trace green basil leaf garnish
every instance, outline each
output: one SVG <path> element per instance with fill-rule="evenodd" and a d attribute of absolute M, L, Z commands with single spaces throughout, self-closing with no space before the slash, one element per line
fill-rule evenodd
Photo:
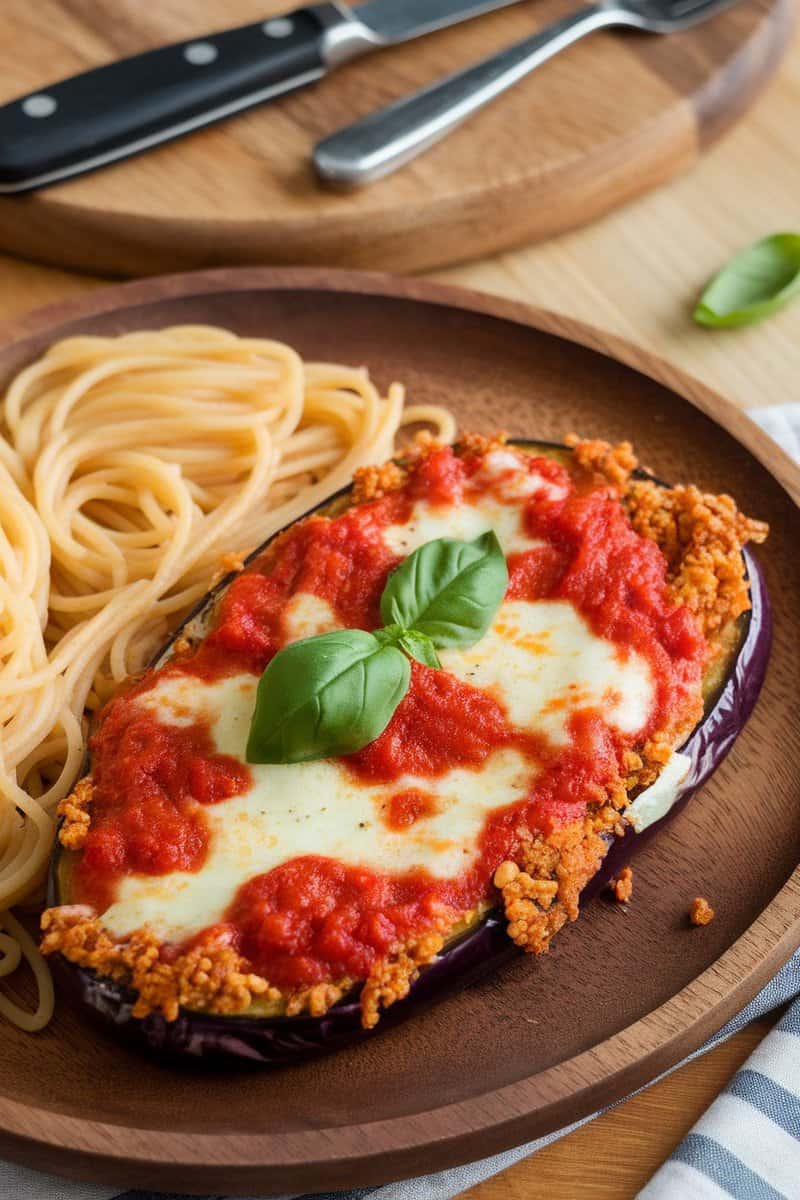
<path fill-rule="evenodd" d="M 373 635 L 382 645 L 386 644 L 395 645 L 399 644 L 401 637 L 406 631 L 400 624 L 394 623 L 373 631 Z"/>
<path fill-rule="evenodd" d="M 694 311 L 694 320 L 702 325 L 718 328 L 732 328 L 757 322 L 776 312 L 800 294 L 800 233 L 780 233 L 759 240 L 735 255 L 707 286 Z"/>
<path fill-rule="evenodd" d="M 441 664 L 433 642 L 428 636 L 415 630 L 408 630 L 400 636 L 397 643 L 410 657 L 431 668 L 440 668 Z"/>
<path fill-rule="evenodd" d="M 270 661 L 259 682 L 246 752 L 247 762 L 285 764 L 354 753 L 376 739 L 385 729 L 410 686 L 410 657 L 434 669 L 441 666 L 435 647 L 470 647 L 486 633 L 509 584 L 507 565 L 497 537 L 490 531 L 470 542 L 441 538 L 417 548 L 389 578 L 381 599 L 381 615 L 386 625 L 373 632 L 345 629 L 300 640 L 283 648 Z"/>
<path fill-rule="evenodd" d="M 502 549 L 495 533 L 490 531 L 469 542 L 443 538 L 431 541 L 416 549 L 390 576 L 381 599 L 381 616 L 386 624 L 396 623 L 426 635 L 439 648 L 463 648 L 472 645 L 485 634 L 504 596 L 508 583 L 508 570 Z"/>
<path fill-rule="evenodd" d="M 354 753 L 381 735 L 409 687 L 410 665 L 406 655 L 395 646 L 379 641 L 373 634 L 357 629 L 345 629 L 293 642 L 274 656 L 261 677 L 246 752 L 248 763 L 297 763 L 307 760 Z"/>

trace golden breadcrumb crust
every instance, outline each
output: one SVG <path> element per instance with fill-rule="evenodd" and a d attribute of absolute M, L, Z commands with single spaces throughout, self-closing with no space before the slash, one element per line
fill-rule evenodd
<path fill-rule="evenodd" d="M 565 438 L 576 470 L 617 490 L 637 532 L 656 541 L 667 559 L 669 588 L 676 602 L 685 603 L 698 617 L 709 639 L 750 605 L 741 550 L 747 540 L 763 541 L 768 527 L 740 514 L 730 496 L 709 496 L 692 487 L 667 488 L 633 476 L 638 464 L 629 442 L 613 445 L 600 440 L 583 440 L 573 434 Z M 137 1018 L 157 1010 L 173 1021 L 181 1008 L 228 1014 L 245 1011 L 257 997 L 282 1002 L 289 1017 L 304 1012 L 320 1017 L 358 982 L 330 982 L 284 994 L 249 969 L 249 964 L 229 947 L 210 941 L 166 962 L 156 938 L 146 927 L 115 943 L 91 910 L 78 905 L 47 909 L 42 919 L 44 953 L 57 953 L 139 992 L 133 1013 Z M 632 793 L 654 781 L 673 750 L 702 718 L 703 699 L 699 694 L 673 727 L 657 732 L 642 748 L 625 752 L 619 776 L 587 797 L 586 817 L 524 843 L 516 859 L 500 863 L 493 877 L 508 921 L 508 934 L 517 945 L 532 953 L 546 953 L 551 938 L 564 924 L 577 918 L 580 892 L 602 864 L 611 836 L 625 833 L 624 810 Z M 422 967 L 434 959 L 457 923 L 471 920 L 475 913 L 454 914 L 435 929 L 375 963 L 361 990 L 362 1025 L 370 1029 L 378 1022 L 381 1010 L 405 997 Z M 356 471 L 351 503 L 366 503 L 403 487 L 414 463 L 439 447 L 429 435 L 421 434 L 403 459 Z M 59 806 L 61 844 L 75 851 L 83 846 L 90 823 L 91 779 L 86 777 Z M 505 433 L 488 436 L 468 433 L 453 447 L 460 457 L 480 456 L 505 444 Z M 632 894 L 632 870 L 626 867 L 611 885 L 616 899 L 625 903 Z M 714 912 L 703 898 L 693 900 L 690 913 L 692 924 L 707 924 Z M 220 564 L 228 571 L 241 569 L 241 556 L 231 555 Z M 274 555 L 280 538 L 269 548 Z"/>
<path fill-rule="evenodd" d="M 656 542 L 667 560 L 667 579 L 675 602 L 687 605 L 698 618 L 707 637 L 713 637 L 728 623 L 750 608 L 749 591 L 741 552 L 746 542 L 762 543 L 768 534 L 768 525 L 741 514 L 731 496 L 705 494 L 693 485 L 664 488 L 650 481 L 632 480 L 625 496 L 625 503 L 636 532 Z"/>
<path fill-rule="evenodd" d="M 609 886 L 613 894 L 616 901 L 620 903 L 626 903 L 630 900 L 633 893 L 633 871 L 631 867 L 625 867 L 615 879 L 611 880 Z"/>
<path fill-rule="evenodd" d="M 493 881 L 501 896 L 510 936 L 514 943 L 528 952 L 539 954 L 546 952 L 553 935 L 569 921 L 574 921 L 579 914 L 579 894 L 599 868 L 608 849 L 609 835 L 620 827 L 620 814 L 629 800 L 619 779 L 608 788 L 605 801 L 592 803 L 583 819 L 558 828 L 547 835 L 539 835 L 522 846 L 517 861 L 507 860 L 497 868 Z"/>
<path fill-rule="evenodd" d="M 715 913 L 713 909 L 704 897 L 695 897 L 692 902 L 690 908 L 689 916 L 691 924 L 697 926 L 703 926 L 708 924 L 714 919 Z"/>
<path fill-rule="evenodd" d="M 57 815 L 61 821 L 59 828 L 59 841 L 65 848 L 76 851 L 84 846 L 90 826 L 91 817 L 89 809 L 93 792 L 93 783 L 89 775 L 78 781 L 72 793 L 60 801 L 57 807 Z"/>
<path fill-rule="evenodd" d="M 504 431 L 498 431 L 490 435 L 484 435 L 476 433 L 466 432 L 462 434 L 454 447 L 455 452 L 459 458 L 468 459 L 474 457 L 481 457 L 495 450 L 501 449 L 507 444 L 508 434 Z"/>
<path fill-rule="evenodd" d="M 614 445 L 600 439 L 581 439 L 575 432 L 565 436 L 565 444 L 573 450 L 573 462 L 582 471 L 589 474 L 598 482 L 606 481 L 624 492 L 629 482 L 632 472 L 638 467 L 638 461 L 634 453 L 632 444 L 627 441 Z"/>
<path fill-rule="evenodd" d="M 44 955 L 59 953 L 72 962 L 131 987 L 139 993 L 132 1012 L 136 1018 L 160 1010 L 168 1021 L 176 1020 L 181 1007 L 221 1014 L 231 1014 L 245 1010 L 256 996 L 279 1000 L 281 993 L 260 976 L 249 972 L 243 959 L 231 947 L 210 941 L 193 947 L 170 962 L 162 961 L 162 945 L 149 928 L 138 929 L 123 941 L 115 942 L 89 908 L 76 905 L 47 909 L 42 916 L 41 925 L 44 935 L 41 946 Z"/>
<path fill-rule="evenodd" d="M 339 984 L 329 983 L 320 983 L 291 994 L 286 999 L 286 1015 L 292 1017 L 307 1011 L 312 1017 L 321 1017 L 351 988 L 352 982 L 347 980 Z M 282 998 L 279 992 L 277 998 Z"/>
<path fill-rule="evenodd" d="M 381 498 L 389 493 L 400 489 L 408 479 L 408 471 L 396 462 L 391 460 L 379 466 L 366 466 L 357 469 L 354 475 L 353 496 L 353 505 L 364 503 Z"/>
<path fill-rule="evenodd" d="M 649 479 L 637 479 L 632 476 L 638 465 L 631 443 L 624 442 L 615 446 L 600 440 L 583 440 L 571 433 L 564 441 L 572 448 L 574 461 L 580 469 L 608 482 L 618 489 L 635 531 L 657 543 L 667 562 L 667 581 L 675 603 L 685 604 L 698 618 L 705 635 L 710 638 L 751 606 L 741 551 L 747 542 L 762 543 L 768 535 L 768 524 L 741 514 L 731 496 L 705 493 L 693 485 L 663 486 Z"/>
<path fill-rule="evenodd" d="M 220 559 L 220 567 L 225 573 L 240 572 L 244 569 L 245 561 L 247 556 L 245 551 L 240 552 L 229 552 L 222 555 Z"/>
<path fill-rule="evenodd" d="M 379 1021 L 381 1010 L 406 997 L 413 981 L 417 978 L 421 967 L 433 961 L 444 945 L 444 936 L 437 932 L 431 932 L 399 950 L 391 957 L 379 960 L 374 964 L 362 989 L 360 1000 L 363 1028 L 372 1029 Z"/>
<path fill-rule="evenodd" d="M 352 504 L 366 503 L 380 498 L 403 487 L 408 479 L 410 470 L 416 462 L 440 448 L 441 444 L 426 431 L 422 431 L 414 437 L 411 445 L 401 460 L 390 460 L 378 466 L 370 465 L 355 470 L 352 494 Z M 498 432 L 491 435 L 464 433 L 453 447 L 455 454 L 464 459 L 483 455 L 493 450 L 501 448 L 507 443 L 507 433 Z"/>
<path fill-rule="evenodd" d="M 352 986 L 352 981 L 319 984 L 285 995 L 262 977 L 249 971 L 247 962 L 233 949 L 210 940 L 167 962 L 161 958 L 162 945 L 149 928 L 138 930 L 122 941 L 114 941 L 89 907 L 70 904 L 45 910 L 40 923 L 44 935 L 40 948 L 45 955 L 58 953 L 71 962 L 131 988 L 138 993 L 131 1015 L 141 1019 L 158 1010 L 169 1021 L 176 1020 L 182 1008 L 229 1016 L 246 1011 L 257 997 L 276 1002 L 283 1000 L 287 1017 L 307 1012 L 313 1017 L 322 1017 Z M 362 1025 L 369 1029 L 378 1023 L 380 1010 L 406 996 L 421 967 L 434 959 L 444 944 L 444 933 L 430 932 L 374 963 L 361 991 Z"/>
<path fill-rule="evenodd" d="M 240 572 L 244 569 L 247 552 L 244 551 L 240 552 L 226 552 L 219 559 L 217 568 L 213 575 L 211 580 L 212 586 L 231 573 L 236 573 Z"/>

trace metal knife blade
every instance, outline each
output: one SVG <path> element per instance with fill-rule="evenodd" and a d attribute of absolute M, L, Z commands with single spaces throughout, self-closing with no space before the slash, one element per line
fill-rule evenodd
<path fill-rule="evenodd" d="M 514 3 L 519 0 L 369 0 L 353 10 L 340 0 L 323 0 L 264 20 L 166 46 L 104 65 L 52 84 L 0 107 L 0 194 L 24 193 L 117 162 L 315 81 L 340 64 L 380 47 L 418 36 Z"/>
<path fill-rule="evenodd" d="M 385 43 L 390 44 L 412 39 L 520 2 L 520 0 L 364 0 L 366 2 L 351 6 L 351 12 L 360 21 L 370 28 Z"/>

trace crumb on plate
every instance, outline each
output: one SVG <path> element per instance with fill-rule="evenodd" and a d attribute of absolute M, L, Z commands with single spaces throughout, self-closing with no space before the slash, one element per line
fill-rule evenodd
<path fill-rule="evenodd" d="M 633 891 L 633 869 L 627 866 L 613 879 L 609 882 L 609 886 L 616 901 L 620 903 L 627 903 L 631 898 Z"/>
<path fill-rule="evenodd" d="M 691 903 L 689 914 L 691 924 L 695 926 L 703 926 L 709 924 L 713 919 L 715 914 L 713 909 L 704 897 L 695 897 Z"/>

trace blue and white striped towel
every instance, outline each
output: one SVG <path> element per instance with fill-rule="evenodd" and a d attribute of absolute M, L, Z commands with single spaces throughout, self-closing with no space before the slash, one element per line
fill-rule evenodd
<path fill-rule="evenodd" d="M 701 1055 L 755 1019 L 792 1000 L 790 1008 L 641 1193 L 637 1200 L 784 1200 L 800 1200 L 800 950 L 751 1003 L 691 1057 Z M 378 1187 L 318 1196 L 316 1200 L 448 1200 L 519 1161 L 594 1118 L 590 1117 L 557 1132 L 491 1158 L 446 1171 Z M 53 1178 L 9 1163 L 0 1163 L 0 1198 L 11 1200 L 191 1200 L 178 1196 L 124 1189 L 124 1181 L 102 1187 Z M 800 403 L 751 411 L 751 417 L 800 462 Z M 279 1200 L 313 1200 L 296 1194 Z"/>

